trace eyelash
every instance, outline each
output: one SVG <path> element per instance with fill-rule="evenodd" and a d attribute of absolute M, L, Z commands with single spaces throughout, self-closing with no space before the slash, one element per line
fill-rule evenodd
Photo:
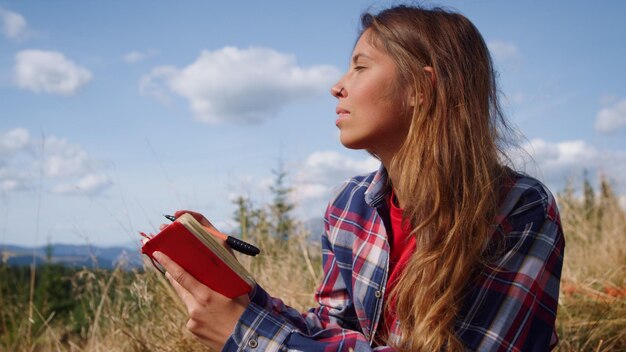
<path fill-rule="evenodd" d="M 365 69 L 365 67 L 363 66 L 355 66 L 354 69 L 355 71 L 359 71 Z"/>

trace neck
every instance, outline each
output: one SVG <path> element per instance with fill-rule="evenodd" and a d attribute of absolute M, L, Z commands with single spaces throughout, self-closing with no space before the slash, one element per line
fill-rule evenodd
<path fill-rule="evenodd" d="M 396 187 L 399 183 L 400 176 L 398 170 L 392 168 L 391 163 L 392 155 L 378 155 L 383 165 L 387 171 L 388 176 L 392 187 L 393 187 L 394 193 L 398 203 L 399 208 L 404 209 L 405 204 L 403 195 L 399 191 Z"/>

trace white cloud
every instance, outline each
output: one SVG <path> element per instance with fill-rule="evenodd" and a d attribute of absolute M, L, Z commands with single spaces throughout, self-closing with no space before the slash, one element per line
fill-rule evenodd
<path fill-rule="evenodd" d="M 272 49 L 254 47 L 243 50 L 232 46 L 213 51 L 203 50 L 195 62 L 185 67 L 162 66 L 154 68 L 150 73 L 142 78 L 140 85 L 141 92 L 148 95 L 153 95 L 163 100 L 167 93 L 174 93 L 186 99 L 197 120 L 210 123 L 231 122 L 258 123 L 271 117 L 291 102 L 309 97 L 325 91 L 339 75 L 339 70 L 333 66 L 321 65 L 304 68 L 297 65 L 295 56 L 278 52 Z"/>
<path fill-rule="evenodd" d="M 522 147 L 532 159 L 531 166 L 533 163 L 535 167 L 528 171 L 528 166 L 522 152 L 518 151 L 512 153 L 517 168 L 523 170 L 545 182 L 554 192 L 561 190 L 569 179 L 580 179 L 586 169 L 595 183 L 598 174 L 605 174 L 610 178 L 615 177 L 620 178 L 626 171 L 626 152 L 620 151 L 600 150 L 581 140 L 550 142 L 540 139 L 534 139 Z M 620 192 L 626 184 L 621 185 L 617 184 L 617 188 Z"/>
<path fill-rule="evenodd" d="M 30 32 L 28 28 L 27 22 L 23 16 L 19 14 L 5 9 L 0 6 L 0 20 L 2 29 L 2 33 L 8 38 L 14 40 L 19 40 L 27 38 L 29 36 Z"/>
<path fill-rule="evenodd" d="M 61 53 L 52 51 L 34 50 L 25 50 L 17 53 L 15 57 L 14 80 L 18 87 L 36 92 L 40 92 L 64 95 L 72 95 L 80 88 L 91 80 L 92 76 L 91 72 L 85 68 L 77 65 L 72 61 L 68 59 Z"/>
<path fill-rule="evenodd" d="M 9 155 L 24 149 L 28 147 L 30 142 L 30 136 L 29 132 L 25 129 L 21 128 L 17 128 L 0 135 L 0 155 Z"/>
<path fill-rule="evenodd" d="M 20 185 L 18 180 L 12 179 L 1 179 L 0 177 L 0 192 L 9 192 L 17 189 Z"/>
<path fill-rule="evenodd" d="M 79 146 L 71 144 L 67 140 L 51 136 L 45 138 L 43 148 L 44 160 L 44 175 L 54 177 L 69 177 L 81 175 L 91 171 L 91 162 L 88 157 L 86 152 Z"/>
<path fill-rule="evenodd" d="M 141 78 L 139 89 L 141 93 L 147 95 L 151 96 L 157 99 L 161 102 L 165 104 L 169 103 L 170 99 L 168 92 L 168 87 L 164 86 L 170 78 L 176 75 L 178 71 L 175 67 L 167 66 L 162 66 L 154 68 L 148 75 Z"/>
<path fill-rule="evenodd" d="M 74 183 L 68 184 L 61 184 L 56 186 L 52 189 L 53 193 L 68 195 L 84 195 L 82 194 L 92 195 L 97 194 L 110 187 L 113 183 L 108 176 L 101 174 L 87 174 Z"/>
<path fill-rule="evenodd" d="M 623 99 L 613 106 L 602 109 L 597 113 L 595 125 L 595 129 L 600 132 L 605 133 L 610 133 L 615 132 L 626 127 L 626 99 Z"/>
<path fill-rule="evenodd" d="M 0 193 L 4 194 L 8 192 L 26 189 L 28 189 L 29 179 L 33 177 L 29 175 L 28 166 L 24 166 L 31 161 L 33 154 L 33 146 L 31 140 L 30 133 L 25 129 L 21 128 L 17 128 L 4 133 L 0 133 Z M 27 156 L 25 163 L 23 155 Z"/>
<path fill-rule="evenodd" d="M 6 192 L 31 189 L 39 181 L 39 177 L 43 176 L 47 184 L 51 184 L 52 191 L 59 194 L 74 194 L 78 192 L 89 194 L 95 194 L 103 191 L 112 185 L 112 181 L 100 171 L 97 161 L 90 157 L 82 147 L 71 143 L 65 139 L 54 136 L 45 136 L 40 139 L 32 138 L 28 130 L 17 128 L 4 133 L 0 133 L 0 191 Z"/>
<path fill-rule="evenodd" d="M 363 158 L 356 159 L 338 153 L 333 151 L 319 151 L 311 154 L 306 158 L 303 164 L 299 167 L 294 179 L 292 199 L 298 206 L 297 210 L 303 214 L 303 218 L 308 218 L 316 216 L 322 216 L 324 208 L 329 200 L 331 190 L 339 185 L 344 181 L 356 175 L 368 173 L 377 170 L 380 164 L 378 160 L 368 155 L 364 155 Z"/>
<path fill-rule="evenodd" d="M 495 40 L 488 43 L 488 47 L 493 57 L 498 61 L 507 61 L 514 60 L 519 58 L 519 52 L 518 48 L 514 44 L 502 41 Z"/>
<path fill-rule="evenodd" d="M 371 172 L 377 170 L 380 164 L 378 160 L 364 153 L 360 158 L 349 157 L 333 151 L 317 151 L 309 155 L 298 163 L 289 163 L 283 166 L 287 173 L 287 177 L 285 185 L 291 188 L 290 199 L 296 206 L 294 210 L 295 217 L 299 219 L 322 218 L 332 190 L 346 180 L 354 176 Z M 275 184 L 275 175 L 260 179 L 256 176 L 248 175 L 239 175 L 231 180 L 232 184 L 230 188 L 235 189 L 229 195 L 230 204 L 238 197 L 242 196 L 252 202 L 253 206 L 257 206 L 271 203 L 273 196 L 269 188 Z"/>
<path fill-rule="evenodd" d="M 263 202 L 269 199 L 269 188 L 274 182 L 274 178 L 270 177 L 259 179 L 257 175 L 247 174 L 240 174 L 229 177 L 228 182 L 228 187 L 230 190 L 227 197 L 230 203 L 234 202 L 237 198 L 242 197 L 246 199 L 255 198 L 255 201 L 261 201 Z"/>
<path fill-rule="evenodd" d="M 306 180 L 315 180 L 315 182 L 322 182 L 327 184 L 329 181 L 336 184 L 348 178 L 357 174 L 361 174 L 373 171 L 377 169 L 380 163 L 378 160 L 364 153 L 364 158 L 360 159 L 355 159 L 338 153 L 333 151 L 319 151 L 313 153 L 307 157 L 303 166 L 302 175 Z"/>
<path fill-rule="evenodd" d="M 0 159 L 0 194 L 4 194 L 9 192 L 14 191 L 25 189 L 28 187 L 28 175 L 23 174 L 11 169 L 7 166 L 3 164 Z"/>
<path fill-rule="evenodd" d="M 591 163 L 599 155 L 598 151 L 581 140 L 567 141 L 552 143 L 539 139 L 531 141 L 532 150 L 534 150 L 535 160 L 545 167 L 556 168 L 568 167 L 576 165 Z"/>
<path fill-rule="evenodd" d="M 132 51 L 128 53 L 123 56 L 123 60 L 124 62 L 132 64 L 140 62 L 156 54 L 155 51 L 150 50 L 150 51 L 143 52 L 139 51 Z"/>
<path fill-rule="evenodd" d="M 555 194 L 563 189 L 568 181 L 573 181 L 579 185 L 583 175 L 583 171 L 587 171 L 591 182 L 595 185 L 599 185 L 599 175 L 605 175 L 610 180 L 614 180 L 615 189 L 622 202 L 626 202 L 626 184 L 621 176 L 626 174 L 626 151 L 601 150 L 582 140 L 551 142 L 540 139 L 535 139 L 523 146 L 524 152 L 511 152 L 516 167 L 543 181 Z M 294 173 L 292 199 L 297 205 L 296 212 L 300 218 L 305 219 L 322 215 L 329 198 L 331 190 L 345 180 L 356 175 L 368 173 L 377 169 L 380 162 L 372 157 L 366 156 L 359 158 L 350 157 L 331 151 L 319 151 L 309 155 Z M 528 164 L 528 155 L 533 159 Z"/>

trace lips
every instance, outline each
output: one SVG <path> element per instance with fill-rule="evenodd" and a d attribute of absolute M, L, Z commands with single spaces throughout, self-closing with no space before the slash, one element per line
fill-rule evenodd
<path fill-rule="evenodd" d="M 338 115 L 345 114 L 349 114 L 349 111 L 345 109 L 337 107 L 336 110 L 336 114 Z"/>
<path fill-rule="evenodd" d="M 336 113 L 338 117 L 336 121 L 336 125 L 338 125 L 341 120 L 349 116 L 351 112 L 345 109 L 337 107 L 339 108 L 336 109 Z"/>

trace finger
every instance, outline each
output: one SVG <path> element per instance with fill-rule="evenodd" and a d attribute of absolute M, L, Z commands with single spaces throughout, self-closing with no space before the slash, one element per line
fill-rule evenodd
<path fill-rule="evenodd" d="M 178 295 L 186 306 L 189 307 L 195 300 L 189 291 L 188 291 L 183 287 L 171 276 L 169 272 L 165 272 L 167 273 L 165 275 L 168 280 Z"/>
<path fill-rule="evenodd" d="M 222 233 L 216 228 L 201 214 L 197 212 L 188 210 L 179 210 L 174 212 L 174 217 L 177 218 L 185 214 L 189 214 L 193 216 L 208 232 L 218 239 L 218 240 L 222 245 L 225 248 L 230 252 L 230 254 L 234 256 L 234 253 L 231 247 L 226 244 L 227 235 Z M 161 225 L 160 230 L 164 229 L 163 225 Z"/>
<path fill-rule="evenodd" d="M 224 248 L 226 248 L 234 257 L 234 253 L 232 249 L 227 243 L 226 240 L 227 242 L 228 235 L 225 234 L 221 232 L 214 227 L 203 226 L 207 232 L 217 239 L 221 244 Z"/>
<path fill-rule="evenodd" d="M 207 220 L 205 216 L 200 213 L 194 211 L 186 210 L 179 210 L 175 212 L 174 216 L 177 218 L 182 215 L 186 213 L 190 214 L 191 215 L 199 222 L 204 226 L 208 226 L 213 227 L 213 225 Z"/>
<path fill-rule="evenodd" d="M 140 231 L 139 233 L 143 238 L 148 239 L 148 240 L 153 238 L 155 236 L 150 233 L 151 234 L 147 234 L 145 233 Z"/>
<path fill-rule="evenodd" d="M 214 291 L 194 278 L 193 276 L 162 252 L 155 251 L 153 255 L 165 269 L 171 278 L 181 286 L 194 297 L 197 301 L 206 301 L 211 296 Z"/>
<path fill-rule="evenodd" d="M 177 218 L 182 215 L 186 213 L 191 215 L 204 227 L 212 234 L 221 240 L 225 241 L 227 236 L 219 231 L 216 227 L 212 225 L 213 224 L 200 213 L 188 210 L 179 210 L 175 212 L 175 217 Z"/>
<path fill-rule="evenodd" d="M 196 220 L 200 222 L 207 231 L 219 240 L 223 247 L 225 247 L 234 257 L 234 253 L 231 247 L 226 244 L 227 235 L 221 232 L 211 224 L 209 220 L 208 220 L 200 213 L 188 210 L 179 210 L 174 213 L 174 216 L 177 218 L 181 216 L 186 213 L 192 215 Z"/>

